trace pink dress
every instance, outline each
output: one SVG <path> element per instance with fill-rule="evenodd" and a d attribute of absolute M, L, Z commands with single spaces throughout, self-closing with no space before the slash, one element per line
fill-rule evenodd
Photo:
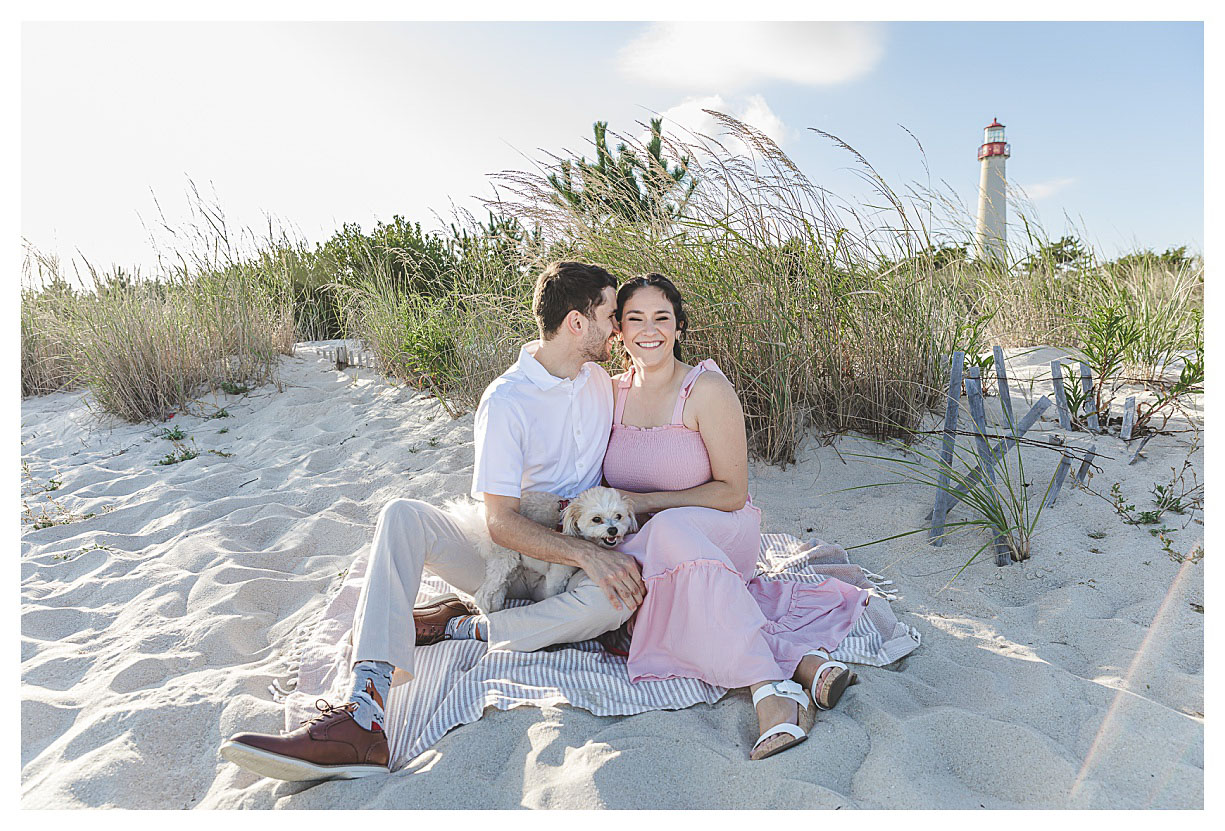
<path fill-rule="evenodd" d="M 867 591 L 832 578 L 819 584 L 753 579 L 760 547 L 760 510 L 749 501 L 740 511 L 728 512 L 702 507 L 669 508 L 652 516 L 637 533 L 627 537 L 619 550 L 637 559 L 648 591 L 634 621 L 628 663 L 631 681 L 691 676 L 721 687 L 736 688 L 768 680 L 790 679 L 803 654 L 814 647 L 833 651 L 851 630 L 868 601 Z M 683 426 L 683 407 L 698 376 L 705 371 L 721 372 L 712 360 L 700 362 L 685 378 L 669 425 L 641 428 L 621 424 L 625 400 L 633 378 L 632 369 L 619 381 L 611 435 L 602 471 L 609 486 L 636 492 L 684 490 L 712 480 L 709 457 L 700 433 Z"/>

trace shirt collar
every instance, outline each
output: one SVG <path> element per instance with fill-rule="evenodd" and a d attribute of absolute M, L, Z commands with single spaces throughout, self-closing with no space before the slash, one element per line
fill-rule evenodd
<path fill-rule="evenodd" d="M 584 386 L 590 375 L 592 363 L 588 362 L 583 364 L 578 375 L 572 381 L 554 376 L 538 362 L 534 356 L 543 343 L 537 339 L 523 345 L 519 355 L 518 364 L 526 376 L 542 391 L 546 391 L 564 383 L 572 383 L 576 392 Z"/>

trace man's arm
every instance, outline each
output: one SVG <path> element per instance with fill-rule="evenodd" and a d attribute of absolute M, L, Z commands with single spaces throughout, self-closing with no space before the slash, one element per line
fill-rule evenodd
<path fill-rule="evenodd" d="M 518 498 L 485 493 L 484 497 L 488 530 L 495 543 L 536 559 L 581 568 L 603 590 L 614 608 L 637 609 L 645 595 L 645 588 L 636 560 L 616 550 L 605 549 L 584 539 L 560 534 L 520 515 Z"/>

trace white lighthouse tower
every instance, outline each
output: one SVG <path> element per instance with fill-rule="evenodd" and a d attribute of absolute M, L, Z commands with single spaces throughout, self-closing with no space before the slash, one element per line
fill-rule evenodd
<path fill-rule="evenodd" d="M 974 257 L 981 260 L 990 259 L 1006 262 L 1006 187 L 1005 164 L 1010 155 L 1010 145 L 1005 141 L 1003 125 L 994 118 L 992 123 L 985 128 L 984 141 L 978 152 L 981 168 L 977 219 L 974 243 Z"/>

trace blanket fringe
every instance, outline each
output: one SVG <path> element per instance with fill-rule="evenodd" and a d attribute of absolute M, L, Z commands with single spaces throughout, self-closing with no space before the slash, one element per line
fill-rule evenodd
<path fill-rule="evenodd" d="M 886 586 L 893 586 L 894 582 L 859 565 L 859 567 L 864 576 L 873 586 L 875 591 L 888 600 L 892 602 L 898 598 L 898 588 L 886 588 Z"/>

